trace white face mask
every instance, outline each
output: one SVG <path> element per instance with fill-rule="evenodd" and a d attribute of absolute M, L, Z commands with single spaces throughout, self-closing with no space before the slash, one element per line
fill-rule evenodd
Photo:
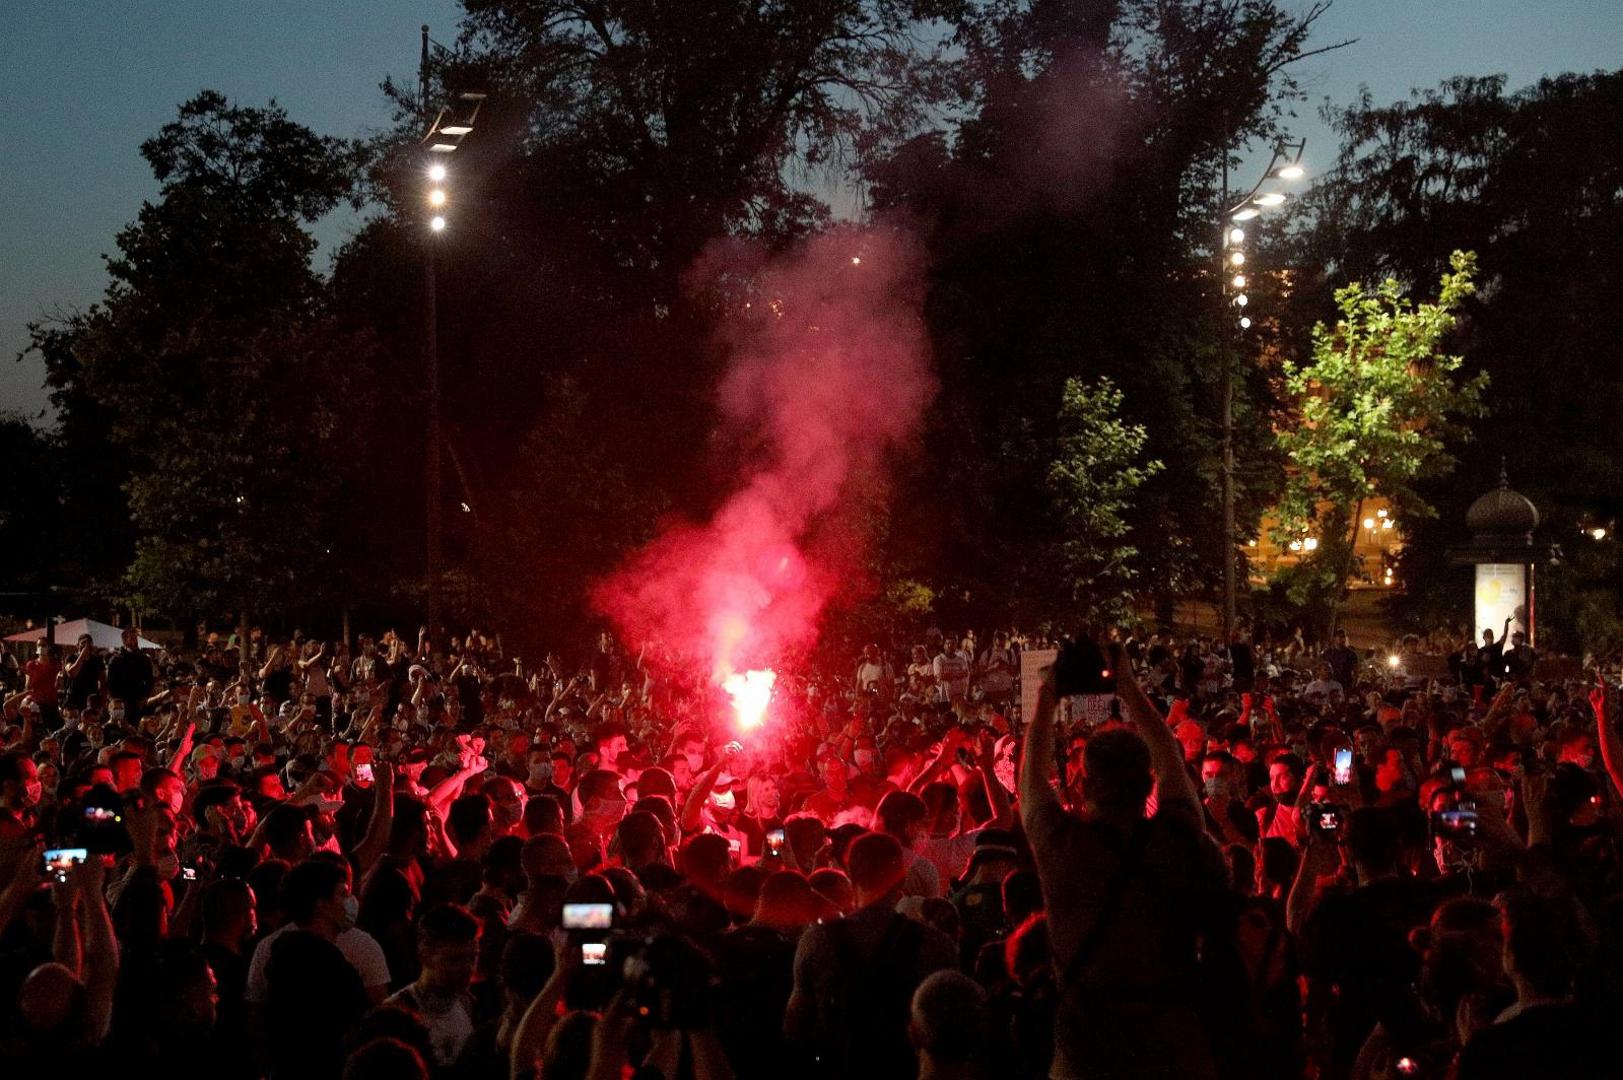
<path fill-rule="evenodd" d="M 115 722 L 122 721 L 125 715 L 125 708 L 116 706 L 109 710 L 109 716 L 111 720 Z"/>
<path fill-rule="evenodd" d="M 704 759 L 703 753 L 689 753 L 684 756 L 692 772 L 697 773 L 702 770 Z"/>
<path fill-rule="evenodd" d="M 244 692 L 236 695 L 236 700 L 239 705 L 247 705 L 250 701 L 250 695 Z"/>
<path fill-rule="evenodd" d="M 863 749 L 859 749 L 854 752 L 853 756 L 856 765 L 860 768 L 867 768 L 873 763 L 874 755 L 871 750 Z"/>
<path fill-rule="evenodd" d="M 550 782 L 552 775 L 552 766 L 550 762 L 539 762 L 532 764 L 529 768 L 529 779 L 532 784 L 543 785 Z"/>

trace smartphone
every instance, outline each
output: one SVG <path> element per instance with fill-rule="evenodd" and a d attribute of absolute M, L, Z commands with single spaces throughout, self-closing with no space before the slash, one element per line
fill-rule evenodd
<path fill-rule="evenodd" d="M 1351 747 L 1338 747 L 1334 753 L 1334 759 L 1333 782 L 1337 785 L 1346 785 L 1351 783 L 1353 770 L 1353 752 Z"/>
<path fill-rule="evenodd" d="M 1461 841 L 1474 839 L 1478 831 L 1480 820 L 1477 811 L 1472 809 L 1457 809 L 1433 812 L 1431 820 L 1434 835 L 1441 838 Z"/>
<path fill-rule="evenodd" d="M 582 964 L 589 966 L 602 966 L 606 964 L 607 960 L 606 956 L 607 944 L 603 942 L 584 942 L 580 945 L 581 950 Z"/>
<path fill-rule="evenodd" d="M 612 928 L 614 905 L 610 903 L 567 903 L 563 905 L 561 927 L 566 930 L 607 930 Z"/>
<path fill-rule="evenodd" d="M 1344 812 L 1339 805 L 1328 803 L 1314 803 L 1306 807 L 1308 827 L 1318 834 L 1334 835 L 1341 831 L 1344 821 Z"/>
<path fill-rule="evenodd" d="M 1450 775 L 1453 785 L 1458 786 L 1464 786 L 1467 777 L 1465 769 L 1461 766 L 1456 764 L 1451 766 L 1450 771 Z"/>
<path fill-rule="evenodd" d="M 82 848 L 70 848 L 48 849 L 43 852 L 43 861 L 45 873 L 58 883 L 66 884 L 69 874 L 74 866 L 81 864 L 89 857 L 88 849 Z"/>
<path fill-rule="evenodd" d="M 373 766 L 369 763 L 362 763 L 355 766 L 355 776 L 358 782 L 371 783 L 374 779 Z"/>
<path fill-rule="evenodd" d="M 765 836 L 765 851 L 770 856 L 782 856 L 785 840 L 785 832 L 782 828 L 769 831 Z"/>

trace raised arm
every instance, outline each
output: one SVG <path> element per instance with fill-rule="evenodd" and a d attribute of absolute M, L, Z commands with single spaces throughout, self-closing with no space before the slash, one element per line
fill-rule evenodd
<path fill-rule="evenodd" d="M 522 1080 L 535 1074 L 548 1037 L 558 1021 L 559 1008 L 579 962 L 579 948 L 573 941 L 565 940 L 555 946 L 556 960 L 553 974 L 527 1008 L 513 1036 L 509 1056 L 509 1067 L 512 1080 Z"/>
<path fill-rule="evenodd" d="M 1597 672 L 1598 685 L 1591 690 L 1589 700 L 1596 718 L 1596 736 L 1605 770 L 1617 792 L 1623 794 L 1623 743 L 1613 722 L 1612 696 L 1608 691 L 1603 679 Z"/>
<path fill-rule="evenodd" d="M 86 1013 L 87 1029 L 93 1043 L 101 1043 L 109 1032 L 120 963 L 119 947 L 103 890 L 104 869 L 99 857 L 94 857 L 74 868 L 73 885 L 80 895 L 84 937 L 84 964 L 81 976 L 86 992 Z"/>
<path fill-rule="evenodd" d="M 374 797 L 372 810 L 366 831 L 353 853 L 357 878 L 364 877 L 385 851 L 393 820 L 394 772 L 392 764 L 382 763 L 382 768 L 374 767 L 373 792 Z"/>
<path fill-rule="evenodd" d="M 702 823 L 702 813 L 705 802 L 713 790 L 715 782 L 732 757 L 737 753 L 737 744 L 729 743 L 724 747 L 715 764 L 696 780 L 685 802 L 679 824 L 682 832 L 696 831 Z"/>
<path fill-rule="evenodd" d="M 1029 835 L 1034 831 L 1034 824 L 1041 812 L 1050 814 L 1061 809 L 1059 801 L 1050 784 L 1054 766 L 1054 714 L 1057 702 L 1052 665 L 1042 669 L 1035 714 L 1027 726 L 1022 747 L 1018 784 L 1021 816 Z"/>
<path fill-rule="evenodd" d="M 1152 703 L 1131 671 L 1119 646 L 1113 648 L 1111 663 L 1116 673 L 1116 688 L 1129 722 L 1149 746 L 1152 767 L 1157 779 L 1157 803 L 1160 813 L 1172 812 L 1184 817 L 1196 828 L 1203 828 L 1203 815 L 1200 799 L 1184 765 L 1182 750 L 1166 721 Z"/>

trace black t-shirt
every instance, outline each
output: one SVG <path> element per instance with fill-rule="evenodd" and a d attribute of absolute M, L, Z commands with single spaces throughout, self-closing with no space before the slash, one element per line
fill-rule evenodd
<path fill-rule="evenodd" d="M 1407 877 L 1376 881 L 1346 893 L 1334 893 L 1323 898 L 1308 918 L 1302 934 L 1307 974 L 1338 989 L 1331 1020 L 1335 1059 L 1344 1063 L 1350 1062 L 1381 1016 L 1383 1007 L 1401 999 L 1402 991 L 1418 975 L 1419 957 L 1407 940 L 1411 930 L 1428 924 L 1438 898 L 1433 885 Z"/>
<path fill-rule="evenodd" d="M 109 660 L 107 671 L 108 690 L 110 697 L 125 700 L 129 711 L 138 714 L 151 694 L 155 681 L 155 672 L 151 661 L 138 650 L 122 649 Z"/>
<path fill-rule="evenodd" d="M 1457 1080 L 1527 1080 L 1532 1077 L 1559 1077 L 1563 1080 L 1587 1080 L 1618 1076 L 1620 1067 L 1606 1042 L 1612 1029 L 1609 1021 L 1573 1003 L 1532 1006 L 1511 1019 L 1490 1026 L 1476 1033 L 1462 1051 L 1458 1064 Z"/>
<path fill-rule="evenodd" d="M 69 679 L 65 703 L 69 708 L 83 709 L 89 696 L 98 692 L 106 672 L 105 660 L 98 654 L 92 652 L 84 661 L 76 674 Z"/>

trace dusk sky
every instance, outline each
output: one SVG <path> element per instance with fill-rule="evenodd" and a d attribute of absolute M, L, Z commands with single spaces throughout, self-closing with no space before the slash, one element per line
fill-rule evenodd
<path fill-rule="evenodd" d="M 201 89 L 212 88 L 250 105 L 276 97 L 295 119 L 327 135 L 360 135 L 384 126 L 389 113 L 377 86 L 385 75 L 414 78 L 419 24 L 428 23 L 441 42 L 454 38 L 458 3 L 445 0 L 11 0 L 0 56 L 0 94 L 8 104 L 0 120 L 10 197 L 0 234 L 0 407 L 34 416 L 47 406 L 38 361 L 11 362 L 26 340 L 25 323 L 52 311 L 86 306 L 100 297 L 106 281 L 101 257 L 156 187 L 136 147 L 174 116 L 176 105 Z M 1339 0 L 1318 25 L 1317 45 L 1357 37 L 1357 45 L 1304 63 L 1300 72 L 1311 96 L 1295 129 L 1309 138 L 1308 164 L 1322 167 L 1334 154 L 1332 141 L 1315 114 L 1323 98 L 1345 104 L 1364 83 L 1383 104 L 1451 75 L 1505 73 L 1516 88 L 1548 73 L 1616 68 L 1623 63 L 1623 1 L 1599 0 Z M 321 264 L 357 223 L 347 212 L 323 224 Z"/>

